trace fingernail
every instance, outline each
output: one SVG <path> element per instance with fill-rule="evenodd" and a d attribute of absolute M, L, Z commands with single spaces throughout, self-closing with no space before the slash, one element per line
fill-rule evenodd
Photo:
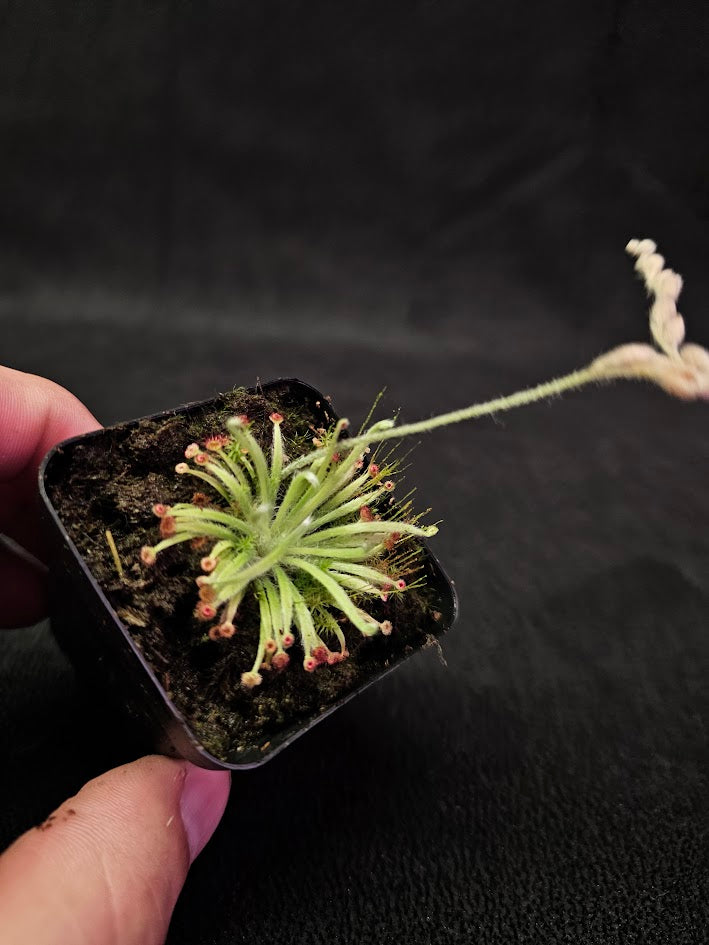
<path fill-rule="evenodd" d="M 229 795 L 230 773 L 226 771 L 210 771 L 185 762 L 186 773 L 180 801 L 180 811 L 188 842 L 191 862 L 196 858 L 212 835 L 221 818 Z"/>

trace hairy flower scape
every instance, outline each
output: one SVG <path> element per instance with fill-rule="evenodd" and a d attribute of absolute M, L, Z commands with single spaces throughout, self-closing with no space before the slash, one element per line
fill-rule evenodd
<path fill-rule="evenodd" d="M 631 240 L 626 248 L 651 297 L 650 330 L 655 345 L 625 344 L 597 358 L 585 368 L 527 390 L 414 423 L 399 426 L 391 419 L 370 424 L 356 437 L 342 436 L 349 423 L 344 419 L 313 437 L 314 450 L 293 460 L 287 458 L 281 426 L 287 421 L 280 413 L 271 413 L 272 435 L 269 456 L 261 448 L 245 415 L 227 421 L 228 432 L 213 435 L 202 444 L 188 444 L 175 473 L 197 477 L 210 492 L 195 492 L 191 503 L 155 504 L 152 511 L 160 520 L 160 542 L 141 551 L 142 563 L 151 567 L 162 550 L 189 540 L 193 549 L 203 549 L 194 618 L 211 624 L 206 635 L 213 641 L 232 638 L 238 631 L 239 607 L 247 594 L 254 594 L 260 611 L 260 634 L 253 666 L 242 674 L 242 684 L 250 689 L 262 682 L 261 669 L 281 670 L 290 663 L 288 651 L 299 638 L 305 670 L 312 671 L 322 664 L 335 665 L 348 655 L 341 621 L 347 621 L 364 636 L 389 635 L 395 628 L 390 620 L 377 621 L 367 602 L 404 592 L 422 581 L 416 575 L 420 545 L 411 539 L 431 537 L 438 530 L 413 513 L 409 497 L 396 504 L 391 496 L 398 464 L 389 457 L 374 460 L 372 445 L 513 408 L 592 383 L 624 378 L 650 380 L 680 399 L 709 399 L 709 352 L 694 344 L 684 344 L 684 321 L 675 308 L 682 286 L 681 276 L 666 268 L 652 240 Z"/>

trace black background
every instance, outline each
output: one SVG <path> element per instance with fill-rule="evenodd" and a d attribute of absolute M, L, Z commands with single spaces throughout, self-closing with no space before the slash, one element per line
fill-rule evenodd
<path fill-rule="evenodd" d="M 1 7 L 0 358 L 10 366 L 51 377 L 76 392 L 104 423 L 141 415 L 258 379 L 297 375 L 332 395 L 339 412 L 358 420 L 384 383 L 389 405 L 409 420 L 516 389 L 578 366 L 613 344 L 645 338 L 645 301 L 622 248 L 630 236 L 651 236 L 687 281 L 682 303 L 692 341 L 709 344 L 709 6 L 687 0 L 428 2 L 42 3 L 25 0 Z M 411 475 L 444 524 L 434 548 L 458 584 L 462 617 L 444 644 L 445 667 L 434 652 L 419 656 L 259 771 L 236 776 L 226 819 L 190 876 L 170 930 L 171 945 L 223 943 L 697 943 L 706 941 L 709 893 L 706 748 L 709 591 L 708 407 L 673 403 L 656 390 L 629 385 L 583 392 L 512 415 L 434 434 L 419 447 Z M 0 846 L 34 823 L 90 776 L 131 756 L 129 747 L 107 734 L 103 707 L 90 707 L 44 625 L 0 637 Z"/>

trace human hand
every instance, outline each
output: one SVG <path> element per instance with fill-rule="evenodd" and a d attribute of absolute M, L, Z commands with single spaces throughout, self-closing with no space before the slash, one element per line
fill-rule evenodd
<path fill-rule="evenodd" d="M 172 911 L 189 867 L 216 828 L 227 801 L 230 779 L 228 772 L 207 771 L 186 763 L 156 756 L 141 759 L 101 775 L 60 806 L 45 823 L 21 836 L 0 858 L 0 945 L 150 945 L 164 941 Z M 0 533 L 10 537 L 42 561 L 42 549 L 38 517 L 37 468 L 45 453 L 59 441 L 100 427 L 96 420 L 72 394 L 48 380 L 0 367 Z M 35 622 L 46 614 L 45 573 L 0 544 L 0 626 L 22 626 Z"/>

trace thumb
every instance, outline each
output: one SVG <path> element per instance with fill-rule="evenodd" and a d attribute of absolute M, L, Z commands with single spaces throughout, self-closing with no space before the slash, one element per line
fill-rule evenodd
<path fill-rule="evenodd" d="M 189 867 L 216 828 L 228 798 L 230 773 L 208 771 L 184 762 L 151 756 L 115 769 L 89 782 L 77 795 L 64 803 L 40 826 L 25 833 L 0 858 L 0 942 L 5 945 L 150 945 L 164 942 L 171 914 Z"/>

